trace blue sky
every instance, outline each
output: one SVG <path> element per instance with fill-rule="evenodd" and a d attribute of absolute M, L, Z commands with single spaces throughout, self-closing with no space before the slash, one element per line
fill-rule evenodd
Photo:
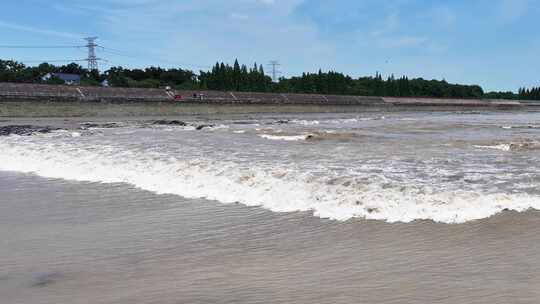
<path fill-rule="evenodd" d="M 445 79 L 450 82 L 479 84 L 487 90 L 516 90 L 522 86 L 540 86 L 540 0 L 332 0 L 97 0 L 92 1 L 74 0 L 3 0 L 0 16 L 0 45 L 83 45 L 81 38 L 90 35 L 100 37 L 98 43 L 115 51 L 97 53 L 100 57 L 108 59 L 110 65 L 137 67 L 156 65 L 167 67 L 179 66 L 196 70 L 219 61 L 233 62 L 236 57 L 243 63 L 266 63 L 271 60 L 279 60 L 282 64 L 283 75 L 288 76 L 319 69 L 340 71 L 354 76 L 373 75 L 376 71 L 389 75 Z M 85 57 L 85 49 L 0 49 L 0 58 L 17 60 L 29 63 L 33 60 L 78 59 Z"/>

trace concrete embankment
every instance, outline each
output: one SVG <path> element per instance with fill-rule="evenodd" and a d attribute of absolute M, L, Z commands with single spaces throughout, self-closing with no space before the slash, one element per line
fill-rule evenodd
<path fill-rule="evenodd" d="M 377 110 L 398 111 L 410 109 L 433 110 L 456 110 L 472 108 L 499 109 L 515 109 L 528 108 L 528 104 L 519 101 L 501 100 L 410 98 L 396 98 L 340 95 L 261 93 L 209 91 L 180 91 L 160 89 L 122 88 L 111 88 L 76 86 L 0 83 L 0 116 L 7 117 L 88 116 L 121 116 L 199 114 L 240 113 L 324 112 L 373 111 Z"/>
<path fill-rule="evenodd" d="M 141 102 L 167 102 L 209 104 L 302 104 L 325 105 L 347 105 L 370 106 L 380 106 L 385 104 L 384 100 L 379 97 L 349 96 L 339 95 L 299 94 L 264 93 L 241 92 L 169 90 L 161 89 L 119 88 L 113 88 L 77 86 L 23 84 L 7 83 L 0 83 L 0 100 L 5 101 L 21 100 L 26 101 L 36 100 L 45 101 L 68 102 L 73 101 L 118 103 Z"/>

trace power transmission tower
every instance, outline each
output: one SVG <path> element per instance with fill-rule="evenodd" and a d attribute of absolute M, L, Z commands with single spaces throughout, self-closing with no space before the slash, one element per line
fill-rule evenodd
<path fill-rule="evenodd" d="M 272 61 L 270 61 L 269 64 L 272 68 L 272 78 L 273 82 L 277 82 L 278 81 L 277 76 L 277 74 L 282 73 L 276 68 L 282 65 L 277 61 L 275 60 Z"/>
<path fill-rule="evenodd" d="M 88 42 L 86 46 L 88 49 L 88 58 L 86 59 L 88 63 L 88 70 L 90 71 L 94 70 L 98 70 L 98 60 L 101 60 L 100 59 L 96 57 L 96 53 L 95 50 L 98 46 L 95 41 L 98 37 L 88 37 L 83 39 Z"/>

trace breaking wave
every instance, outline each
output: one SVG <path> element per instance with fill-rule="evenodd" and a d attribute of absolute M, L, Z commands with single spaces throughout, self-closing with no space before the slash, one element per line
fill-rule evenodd
<path fill-rule="evenodd" d="M 281 132 L 278 132 L 270 134 L 259 134 L 258 136 L 262 138 L 270 140 L 293 141 L 311 141 L 332 140 L 336 140 L 343 141 L 350 140 L 360 135 L 350 132 L 346 132 L 324 131 L 317 131 L 298 135 L 285 135 Z"/>
<path fill-rule="evenodd" d="M 305 140 L 307 139 L 307 135 L 278 135 L 264 134 L 260 134 L 259 137 L 270 140 L 292 141 L 296 141 Z"/>
<path fill-rule="evenodd" d="M 125 183 L 160 194 L 174 194 L 189 198 L 203 198 L 228 203 L 240 203 L 251 206 L 260 206 L 276 212 L 308 211 L 319 217 L 337 220 L 347 220 L 353 218 L 361 218 L 394 222 L 409 222 L 417 220 L 431 220 L 444 223 L 460 223 L 489 217 L 505 210 L 524 211 L 530 209 L 540 209 L 540 198 L 526 193 L 484 193 L 472 189 L 443 191 L 430 188 L 412 180 L 406 185 L 388 183 L 383 176 L 364 178 L 349 176 L 318 176 L 290 167 L 267 167 L 201 158 L 188 160 L 157 151 L 122 148 L 109 145 L 94 145 L 79 143 L 76 138 L 68 142 L 34 142 L 9 138 L 0 140 L 0 170 L 33 173 L 44 177 L 104 183 Z"/>
<path fill-rule="evenodd" d="M 501 143 L 489 145 L 475 145 L 476 148 L 487 149 L 494 149 L 503 151 L 508 152 L 514 151 L 516 152 L 521 151 L 525 151 L 540 150 L 540 142 L 529 140 L 522 140 L 524 141 L 519 141 L 507 143 Z"/>
<path fill-rule="evenodd" d="M 505 125 L 500 128 L 507 129 L 540 129 L 540 125 Z"/>
<path fill-rule="evenodd" d="M 315 120 L 297 120 L 297 119 L 290 121 L 291 123 L 300 125 L 309 126 L 319 125 L 324 123 L 325 124 L 339 124 L 337 125 L 346 124 L 352 124 L 365 121 L 382 120 L 386 119 L 386 117 L 384 116 L 375 116 L 373 117 L 363 117 L 349 118 L 335 119 L 321 120 L 323 121 Z"/>

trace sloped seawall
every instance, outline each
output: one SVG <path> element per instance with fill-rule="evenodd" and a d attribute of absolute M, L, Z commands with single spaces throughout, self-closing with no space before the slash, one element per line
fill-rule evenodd
<path fill-rule="evenodd" d="M 425 108 L 438 107 L 456 107 L 477 108 L 481 107 L 494 108 L 518 108 L 535 104 L 527 103 L 522 101 L 506 100 L 472 99 L 415 98 L 333 95 L 311 94 L 276 93 L 237 92 L 180 90 L 100 87 L 53 85 L 9 83 L 0 83 L 0 102 L 26 101 L 43 102 L 107 103 L 112 104 L 139 103 L 201 104 L 228 105 L 234 104 L 241 105 L 285 105 L 352 106 L 385 108 L 398 107 L 421 107 Z"/>

